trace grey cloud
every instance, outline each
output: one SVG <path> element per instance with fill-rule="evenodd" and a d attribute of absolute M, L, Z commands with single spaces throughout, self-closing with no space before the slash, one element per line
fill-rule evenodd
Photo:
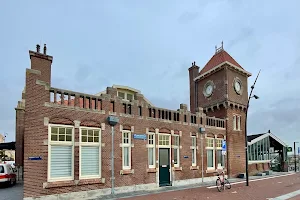
<path fill-rule="evenodd" d="M 240 32 L 237 36 L 238 37 L 236 37 L 230 41 L 227 46 L 225 47 L 229 49 L 233 47 L 239 43 L 248 39 L 254 34 L 254 29 L 249 27 L 244 27 L 246 28 L 242 28 Z"/>

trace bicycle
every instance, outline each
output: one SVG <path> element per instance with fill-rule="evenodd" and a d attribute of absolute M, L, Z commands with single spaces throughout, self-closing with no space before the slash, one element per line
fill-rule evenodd
<path fill-rule="evenodd" d="M 219 173 L 218 173 L 217 177 L 218 176 L 217 180 L 216 181 L 216 185 L 219 192 L 222 192 L 220 191 L 225 190 L 225 186 L 227 189 L 231 189 L 231 185 L 229 181 L 227 181 L 229 180 L 225 178 L 224 173 L 223 171 L 221 174 L 222 176 L 222 180 Z"/>

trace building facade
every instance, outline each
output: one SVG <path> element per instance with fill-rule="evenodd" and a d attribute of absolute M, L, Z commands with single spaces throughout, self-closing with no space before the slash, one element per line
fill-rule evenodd
<path fill-rule="evenodd" d="M 247 100 L 247 79 L 251 74 L 243 69 L 222 47 L 216 50 L 215 54 L 200 72 L 198 67 L 194 61 L 189 69 L 190 85 L 190 112 L 185 104 L 180 104 L 179 109 L 173 110 L 155 107 L 140 91 L 130 87 L 118 86 L 107 87 L 106 91 L 93 95 L 51 87 L 51 80 L 52 56 L 47 55 L 45 46 L 42 54 L 38 44 L 36 51 L 29 51 L 31 63 L 31 68 L 26 70 L 26 85 L 16 109 L 16 163 L 24 166 L 24 199 L 41 198 L 84 198 L 125 191 L 152 189 L 167 185 L 171 186 L 188 184 L 215 179 L 217 164 L 222 165 L 229 176 L 235 176 L 244 172 L 245 166 L 244 134 L 245 112 Z M 120 120 L 114 128 L 114 139 L 112 139 L 112 128 L 107 121 L 108 116 L 115 116 Z M 222 140 L 227 140 L 227 155 L 222 154 Z M 111 161 L 113 151 L 114 166 Z"/>

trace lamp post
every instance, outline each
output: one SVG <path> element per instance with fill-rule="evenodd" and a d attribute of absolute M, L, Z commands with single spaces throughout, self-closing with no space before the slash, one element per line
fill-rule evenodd
<path fill-rule="evenodd" d="M 297 168 L 295 167 L 297 167 L 296 156 L 296 143 L 300 143 L 298 142 L 294 142 L 294 160 L 295 172 L 297 172 Z"/>
<path fill-rule="evenodd" d="M 260 98 L 256 95 L 252 95 L 253 90 L 255 86 L 257 80 L 260 73 L 260 70 L 255 80 L 253 85 L 251 86 L 251 90 L 248 100 L 246 108 L 245 119 L 245 149 L 246 165 L 246 186 L 249 186 L 249 181 L 248 164 L 248 148 L 247 131 L 247 117 L 249 105 L 250 99 L 253 98 L 257 99 Z"/>
<path fill-rule="evenodd" d="M 112 150 L 111 151 L 111 194 L 114 194 L 114 178 L 115 180 L 114 173 L 114 127 L 119 121 L 119 119 L 117 117 L 113 116 L 108 116 L 107 120 L 110 125 L 111 125 L 111 129 L 112 133 L 111 138 L 112 141 L 111 146 Z"/>
<path fill-rule="evenodd" d="M 203 146 L 203 138 L 204 140 L 203 135 L 205 133 L 205 129 L 204 127 L 200 127 L 199 130 L 199 131 L 201 135 L 201 169 L 202 179 L 202 183 L 205 181 L 203 180 L 204 178 L 203 161 L 203 152 L 204 146 L 203 148 L 204 144 Z"/>

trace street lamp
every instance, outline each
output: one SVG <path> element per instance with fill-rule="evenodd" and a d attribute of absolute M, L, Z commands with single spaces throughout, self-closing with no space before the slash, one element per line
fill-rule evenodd
<path fill-rule="evenodd" d="M 201 166 L 202 180 L 202 184 L 203 182 L 204 175 L 203 164 L 203 148 L 204 150 L 203 143 L 203 139 L 204 141 L 203 135 L 205 132 L 205 128 L 204 127 L 200 127 L 199 130 L 199 131 L 201 135 Z"/>
<path fill-rule="evenodd" d="M 115 192 L 114 189 L 114 182 L 115 184 L 114 179 L 115 179 L 114 174 L 114 126 L 118 124 L 119 122 L 119 118 L 115 116 L 108 116 L 107 120 L 108 122 L 111 126 L 111 131 L 112 135 L 111 136 L 112 144 L 110 145 L 112 145 L 111 149 L 112 147 L 111 154 L 111 193 L 113 196 Z"/>
<path fill-rule="evenodd" d="M 247 131 L 247 117 L 249 105 L 250 99 L 253 98 L 258 99 L 259 97 L 257 95 L 253 95 L 252 97 L 252 93 L 255 86 L 257 80 L 260 73 L 260 70 L 256 78 L 254 83 L 251 87 L 251 91 L 249 96 L 246 108 L 245 119 L 245 149 L 246 165 L 246 186 L 249 186 L 249 181 L 248 164 L 248 148 Z"/>
<path fill-rule="evenodd" d="M 297 168 L 295 167 L 297 167 L 296 158 L 296 143 L 300 143 L 298 142 L 294 142 L 294 160 L 295 172 L 297 172 Z"/>

